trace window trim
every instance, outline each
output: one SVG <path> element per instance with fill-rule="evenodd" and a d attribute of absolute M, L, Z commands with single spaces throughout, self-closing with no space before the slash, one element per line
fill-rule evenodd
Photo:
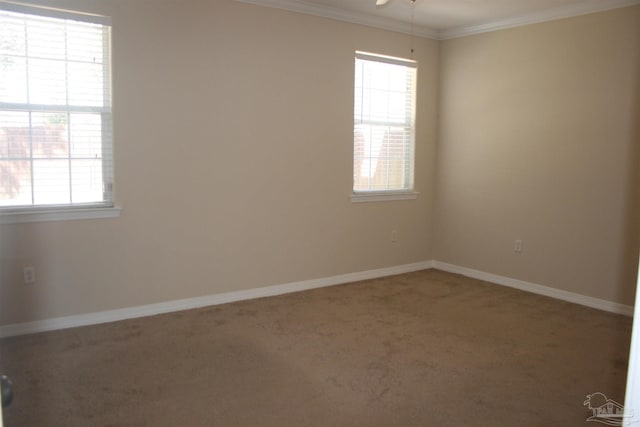
<path fill-rule="evenodd" d="M 63 19 L 70 19 L 83 22 L 103 25 L 111 27 L 111 17 L 79 11 L 73 11 L 42 5 L 32 5 L 4 0 L 0 0 L 0 9 L 11 12 L 35 15 L 52 18 Z"/>
<path fill-rule="evenodd" d="M 402 190 L 389 190 L 387 191 L 365 191 L 353 192 L 351 196 L 351 201 L 354 203 L 378 202 L 385 201 L 390 201 L 413 200 L 417 199 L 419 192 Z"/>
<path fill-rule="evenodd" d="M 114 206 L 106 206 L 102 207 L 94 205 L 90 206 L 81 207 L 81 206 L 70 208 L 66 206 L 58 208 L 53 207 L 41 208 L 29 208 L 9 211 L 0 213 L 0 225 L 7 224 L 44 222 L 93 219 L 114 218 L 120 217 L 122 209 Z"/>
<path fill-rule="evenodd" d="M 65 106 L 67 111 L 73 111 L 100 113 L 103 121 L 102 134 L 102 141 L 108 140 L 107 146 L 103 145 L 103 160 L 105 150 L 109 150 L 109 170 L 103 170 L 103 190 L 105 201 L 97 202 L 56 205 L 25 205 L 0 207 L 0 224 L 26 223 L 119 217 L 122 209 L 115 206 L 113 187 L 114 175 L 113 159 L 114 151 L 112 122 L 113 118 L 111 68 L 112 63 L 111 52 L 111 17 L 79 11 L 73 11 L 41 5 L 33 5 L 0 0 L 0 10 L 11 12 L 65 20 L 72 20 L 88 23 L 102 25 L 107 42 L 105 46 L 104 56 L 109 59 L 104 69 L 104 87 L 106 104 L 102 107 L 82 106 Z M 19 110 L 28 105 L 28 111 L 47 111 L 52 110 L 59 111 L 60 106 L 55 106 L 31 104 L 17 104 L 2 102 L 2 106 L 14 110 Z"/>
<path fill-rule="evenodd" d="M 384 190 L 354 190 L 355 180 L 352 185 L 351 201 L 355 203 L 364 202 L 372 202 L 416 199 L 419 193 L 415 189 L 415 177 L 416 123 L 417 97 L 417 72 L 418 64 L 416 60 L 401 58 L 387 55 L 357 51 L 355 53 L 355 60 L 371 61 L 401 66 L 415 69 L 414 80 L 411 96 L 412 96 L 412 115 L 409 119 L 408 123 L 412 129 L 411 144 L 412 157 L 410 167 L 404 171 L 411 174 L 409 187 L 404 188 L 396 188 Z M 355 161 L 355 152 L 352 156 L 352 161 Z"/>

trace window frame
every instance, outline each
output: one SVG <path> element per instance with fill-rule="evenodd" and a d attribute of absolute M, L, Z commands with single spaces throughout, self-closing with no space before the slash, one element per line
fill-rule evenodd
<path fill-rule="evenodd" d="M 15 13 L 101 25 L 103 32 L 103 86 L 102 84 L 104 105 L 93 107 L 85 104 L 77 105 L 62 104 L 48 105 L 26 102 L 22 103 L 0 102 L 0 111 L 22 111 L 30 114 L 54 111 L 69 115 L 76 113 L 90 113 L 99 114 L 101 119 L 102 179 L 103 201 L 51 204 L 44 204 L 12 205 L 0 207 L 0 224 L 68 220 L 106 218 L 120 217 L 121 209 L 116 207 L 114 202 L 113 143 L 112 122 L 113 118 L 111 64 L 111 17 L 75 11 L 70 11 L 48 7 L 0 1 L 0 10 Z"/>
<path fill-rule="evenodd" d="M 374 202 L 394 200 L 409 200 L 416 199 L 419 193 L 415 189 L 415 185 L 416 109 L 418 64 L 414 60 L 360 51 L 356 51 L 354 61 L 355 66 L 354 71 L 354 124 L 352 170 L 355 177 L 355 163 L 356 159 L 355 144 L 355 129 L 358 124 L 366 123 L 366 121 L 359 121 L 356 115 L 357 89 L 357 74 L 358 61 L 368 61 L 401 66 L 414 69 L 409 105 L 410 109 L 407 126 L 410 130 L 408 133 L 410 140 L 408 143 L 410 152 L 409 165 L 404 168 L 404 172 L 408 174 L 407 180 L 408 184 L 403 188 L 392 188 L 381 190 L 355 190 L 355 179 L 353 180 L 351 198 L 352 202 Z M 390 121 L 386 123 L 396 128 L 398 124 Z"/>

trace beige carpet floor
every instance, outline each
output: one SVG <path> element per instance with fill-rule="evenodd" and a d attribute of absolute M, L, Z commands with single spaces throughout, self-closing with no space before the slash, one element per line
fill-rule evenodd
<path fill-rule="evenodd" d="M 418 272 L 315 290 L 133 320 L 4 339 L 0 341 L 0 372 L 9 374 L 14 382 L 15 400 L 5 411 L 5 427 L 42 426 L 559 426 L 583 426 L 591 412 L 583 405 L 586 395 L 598 391 L 623 404 L 631 325 L 630 318 L 619 316 L 435 270 Z"/>

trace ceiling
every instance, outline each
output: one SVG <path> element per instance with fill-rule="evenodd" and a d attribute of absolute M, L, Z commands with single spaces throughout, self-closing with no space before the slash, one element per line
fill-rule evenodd
<path fill-rule="evenodd" d="M 414 29 L 415 35 L 439 39 L 445 39 L 573 16 L 640 4 L 640 0 L 416 0 L 414 12 L 415 20 Z M 238 1 L 283 9 L 372 26 L 395 31 L 411 32 L 412 5 L 411 0 L 391 0 L 385 6 L 376 6 L 375 0 L 238 0 Z"/>

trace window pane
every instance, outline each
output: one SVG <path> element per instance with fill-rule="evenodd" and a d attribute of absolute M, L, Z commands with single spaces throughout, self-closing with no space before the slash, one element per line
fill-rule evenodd
<path fill-rule="evenodd" d="M 102 26 L 94 24 L 75 22 L 67 22 L 67 56 L 70 61 L 76 61 L 90 63 L 103 64 L 103 59 L 104 46 L 103 39 L 103 31 Z"/>
<path fill-rule="evenodd" d="M 388 121 L 400 124 L 408 122 L 409 117 L 406 116 L 410 113 L 407 108 L 407 97 L 406 93 L 402 93 L 390 92 L 387 102 L 388 102 L 388 110 L 389 114 L 388 117 Z"/>
<path fill-rule="evenodd" d="M 96 160 L 72 160 L 72 197 L 74 203 L 84 203 L 102 199 L 103 189 L 102 182 L 103 178 L 102 173 L 102 162 L 100 158 Z"/>
<path fill-rule="evenodd" d="M 404 188 L 410 184 L 407 173 L 410 169 L 411 154 L 408 148 L 409 134 L 409 129 L 393 127 L 364 125 L 356 126 L 355 133 L 354 160 L 354 190 L 358 191 L 377 190 L 383 190 L 391 188 Z"/>
<path fill-rule="evenodd" d="M 27 101 L 27 76 L 26 59 L 22 57 L 0 54 L 0 102 L 23 103 Z"/>
<path fill-rule="evenodd" d="M 70 203 L 69 173 L 69 161 L 65 159 L 63 160 L 39 160 L 35 159 L 33 162 L 33 178 L 34 204 L 66 204 Z"/>
<path fill-rule="evenodd" d="M 29 101 L 36 104 L 57 105 L 62 105 L 66 104 L 66 79 L 65 62 L 63 61 L 44 59 L 32 59 L 29 60 L 29 83 Z"/>
<path fill-rule="evenodd" d="M 71 156 L 75 158 L 98 159 L 102 158 L 102 131 L 101 116 L 98 114 L 72 114 L 70 126 L 71 132 Z"/>
<path fill-rule="evenodd" d="M 30 143 L 29 114 L 18 112 L 0 112 L 0 206 L 7 206 L 31 203 L 31 182 Z"/>
<path fill-rule="evenodd" d="M 31 204 L 31 178 L 30 161 L 26 160 L 14 160 L 0 159 L 0 206 L 5 206 L 26 205 Z"/>
<path fill-rule="evenodd" d="M 16 15 L 0 11 L 0 20 L 2 20 L 2 25 L 0 25 L 0 101 L 7 102 L 26 102 L 27 91 L 26 86 L 25 32 L 24 20 Z"/>
<path fill-rule="evenodd" d="M 30 57 L 40 58 L 57 59 L 61 60 L 65 58 L 66 54 L 65 49 L 65 29 L 64 25 L 60 25 L 59 20 L 55 20 L 42 17 L 27 20 L 27 50 Z"/>
<path fill-rule="evenodd" d="M 4 11 L 0 11 L 0 19 L 2 19 L 2 26 L 0 26 L 0 40 L 2 41 L 0 44 L 0 55 L 10 55 L 25 56 L 25 48 L 26 44 L 25 39 L 25 20 L 19 15 Z"/>
<path fill-rule="evenodd" d="M 104 91 L 103 86 L 103 64 L 76 63 L 71 62 L 68 64 L 69 94 L 69 105 L 103 106 L 103 95 Z"/>
<path fill-rule="evenodd" d="M 33 158 L 67 158 L 69 155 L 68 132 L 67 127 L 67 113 L 32 113 L 31 138 L 32 140 Z"/>
<path fill-rule="evenodd" d="M 29 114 L 22 112 L 10 112 L 0 111 L 0 159 L 28 159 L 30 156 L 30 142 L 29 119 Z"/>

